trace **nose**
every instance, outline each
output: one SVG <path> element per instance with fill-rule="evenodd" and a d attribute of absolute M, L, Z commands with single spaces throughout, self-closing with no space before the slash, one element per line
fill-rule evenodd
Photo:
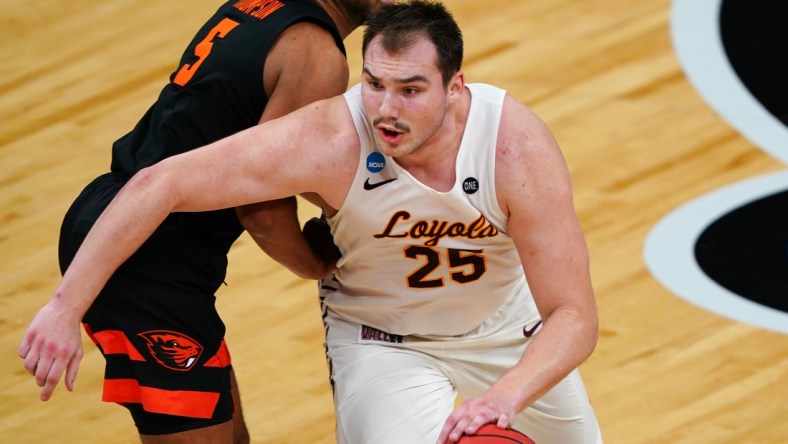
<path fill-rule="evenodd" d="M 399 116 L 398 100 L 395 94 L 389 91 L 384 93 L 383 98 L 380 104 L 379 110 L 380 116 L 386 119 L 396 120 Z"/>

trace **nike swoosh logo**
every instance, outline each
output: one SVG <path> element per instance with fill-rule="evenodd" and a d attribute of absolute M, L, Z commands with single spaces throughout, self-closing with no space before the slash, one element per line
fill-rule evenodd
<path fill-rule="evenodd" d="M 372 190 L 388 183 L 395 181 L 398 178 L 394 178 L 390 179 L 379 182 L 374 183 L 370 183 L 369 178 L 366 179 L 363 186 L 365 190 Z"/>
<path fill-rule="evenodd" d="M 523 331 L 524 336 L 528 338 L 529 338 L 535 333 L 537 329 L 542 323 L 541 319 L 530 329 L 527 328 L 527 326 L 524 326 Z"/>

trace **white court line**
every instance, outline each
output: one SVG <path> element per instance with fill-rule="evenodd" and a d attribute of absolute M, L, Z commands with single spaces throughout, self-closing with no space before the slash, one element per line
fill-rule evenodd
<path fill-rule="evenodd" d="M 646 265 L 657 280 L 668 289 L 680 297 L 712 312 L 734 320 L 788 334 L 788 313 L 756 303 L 731 292 L 710 279 L 700 268 L 695 260 L 694 247 L 699 237 L 707 227 L 726 214 L 751 202 L 788 189 L 788 171 L 736 183 L 699 197 L 670 213 L 653 228 L 645 241 L 644 252 Z M 788 164 L 788 129 L 753 97 L 736 75 L 725 54 L 720 35 L 719 14 L 722 0 L 673 0 L 671 15 L 671 31 L 674 47 L 686 76 L 701 95 L 723 118 L 755 145 L 782 162 Z"/>
<path fill-rule="evenodd" d="M 661 220 L 651 231 L 645 242 L 644 255 L 647 266 L 658 281 L 681 298 L 717 314 L 749 324 L 788 334 L 788 313 L 753 302 L 730 291 L 710 279 L 700 268 L 695 260 L 694 245 L 704 230 L 715 221 L 732 210 L 760 198 L 788 189 L 788 171 L 740 182 L 707 194 L 677 209 Z"/>

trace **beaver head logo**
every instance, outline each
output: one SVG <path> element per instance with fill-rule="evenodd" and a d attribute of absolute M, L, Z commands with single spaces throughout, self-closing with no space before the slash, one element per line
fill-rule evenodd
<path fill-rule="evenodd" d="M 199 358 L 204 348 L 193 339 L 183 334 L 171 331 L 161 330 L 156 330 L 140 333 L 139 336 L 146 340 L 150 352 L 154 359 L 160 364 L 169 369 L 180 371 L 188 371 Z"/>

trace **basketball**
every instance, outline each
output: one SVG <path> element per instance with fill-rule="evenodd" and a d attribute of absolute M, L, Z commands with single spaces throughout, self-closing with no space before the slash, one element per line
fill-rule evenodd
<path fill-rule="evenodd" d="M 457 444 L 535 444 L 534 441 L 522 433 L 512 429 L 503 429 L 499 428 L 494 424 L 489 423 L 484 425 L 478 429 L 476 433 L 472 435 L 463 435 L 457 442 Z"/>

